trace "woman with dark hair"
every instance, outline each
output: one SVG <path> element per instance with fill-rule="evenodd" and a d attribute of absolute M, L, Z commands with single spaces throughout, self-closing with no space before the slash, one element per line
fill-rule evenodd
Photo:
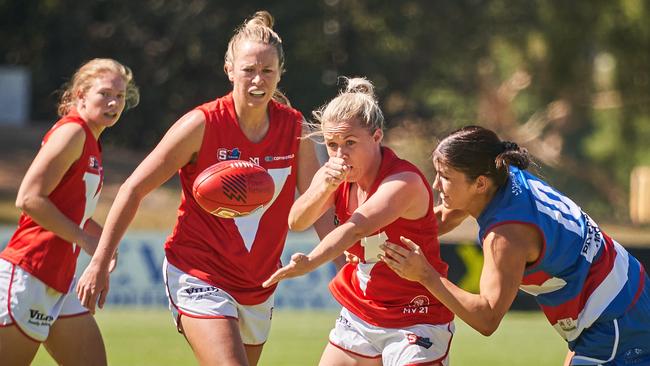
<path fill-rule="evenodd" d="M 493 131 L 476 126 L 459 129 L 441 141 L 434 152 L 433 159 L 437 174 L 434 186 L 440 193 L 443 210 L 462 212 L 475 218 L 479 225 L 479 240 L 484 252 L 484 263 L 480 281 L 480 294 L 474 294 L 464 291 L 439 274 L 427 262 L 418 245 L 406 238 L 400 238 L 404 246 L 388 243 L 382 247 L 386 251 L 382 258 L 399 276 L 421 283 L 437 298 L 470 326 L 487 336 L 493 333 L 512 304 L 518 289 L 533 295 L 556 331 L 567 341 L 570 352 L 566 361 L 569 365 L 591 365 L 650 364 L 650 282 L 642 264 L 619 244 L 604 233 L 594 221 L 571 200 L 526 170 L 531 162 L 526 150 L 513 142 L 501 141 Z"/>

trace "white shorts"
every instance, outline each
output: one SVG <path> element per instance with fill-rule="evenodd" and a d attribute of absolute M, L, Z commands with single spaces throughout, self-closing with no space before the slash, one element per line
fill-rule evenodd
<path fill-rule="evenodd" d="M 172 312 L 176 326 L 179 326 L 180 315 L 196 318 L 212 319 L 227 318 L 237 319 L 242 340 L 245 345 L 260 345 L 265 343 L 269 335 L 274 301 L 273 295 L 264 302 L 256 305 L 241 305 L 227 292 L 188 274 L 168 263 L 166 259 L 163 264 L 163 273 L 166 285 L 166 290 L 169 300 L 169 307 Z"/>
<path fill-rule="evenodd" d="M 0 327 L 10 326 L 15 324 L 20 331 L 29 338 L 40 343 L 47 339 L 51 325 L 59 318 L 82 315 L 88 313 L 87 309 L 82 306 L 73 290 L 77 280 L 73 280 L 68 293 L 63 294 L 45 284 L 21 268 L 3 259 L 0 259 Z"/>
<path fill-rule="evenodd" d="M 421 365 L 429 365 L 440 363 L 446 366 L 449 362 L 448 354 L 455 327 L 453 322 L 438 325 L 420 324 L 404 328 L 383 328 L 369 324 L 347 310 L 343 308 L 334 328 L 330 333 L 329 340 L 332 345 L 345 351 L 364 358 L 381 358 L 384 366 Z"/>

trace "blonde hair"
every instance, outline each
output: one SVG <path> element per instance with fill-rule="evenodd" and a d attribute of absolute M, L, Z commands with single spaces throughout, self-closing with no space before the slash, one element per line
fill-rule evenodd
<path fill-rule="evenodd" d="M 139 102 L 140 97 L 138 88 L 135 83 L 131 69 L 115 60 L 104 58 L 97 58 L 84 63 L 75 73 L 70 81 L 64 84 L 59 102 L 57 108 L 59 116 L 65 116 L 77 101 L 79 96 L 87 92 L 90 88 L 93 80 L 106 72 L 113 72 L 121 76 L 127 83 L 125 99 L 126 103 L 125 109 L 129 109 L 135 107 Z"/>
<path fill-rule="evenodd" d="M 280 73 L 284 72 L 284 53 L 280 36 L 273 30 L 274 20 L 273 16 L 267 11 L 262 10 L 256 12 L 253 17 L 245 21 L 241 26 L 236 29 L 235 33 L 230 40 L 227 49 L 224 59 L 224 69 L 227 70 L 227 67 L 233 67 L 235 57 L 235 53 L 242 41 L 251 41 L 273 46 L 276 50 L 278 58 Z M 273 99 L 278 102 L 290 106 L 289 100 L 283 93 L 276 89 L 274 92 Z"/>
<path fill-rule="evenodd" d="M 322 128 L 323 123 L 338 123 L 344 121 L 356 120 L 372 134 L 378 129 L 383 130 L 384 124 L 384 117 L 377 100 L 374 91 L 374 85 L 367 79 L 362 77 L 352 78 L 343 77 L 347 84 L 345 88 L 340 91 L 337 97 L 336 97 L 328 103 L 312 113 L 314 118 L 319 122 Z"/>

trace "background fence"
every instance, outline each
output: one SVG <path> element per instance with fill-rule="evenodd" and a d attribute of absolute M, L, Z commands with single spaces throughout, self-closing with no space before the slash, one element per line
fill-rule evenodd
<path fill-rule="evenodd" d="M 111 274 L 111 288 L 106 302 L 111 306 L 167 306 L 167 300 L 161 268 L 164 255 L 163 245 L 168 233 L 156 231 L 132 231 L 127 234 L 120 245 L 119 267 Z M 328 264 L 305 276 L 281 282 L 276 293 L 276 307 L 281 308 L 316 309 L 334 309 L 340 307 L 330 294 L 327 286 L 330 280 L 336 274 L 333 264 Z M 483 258 L 480 247 L 470 240 L 458 242 L 442 242 L 441 247 L 442 258 L 449 263 L 449 278 L 455 283 L 468 290 L 478 292 L 479 281 Z M 283 263 L 287 263 L 294 252 L 309 252 L 318 241 L 313 230 L 303 233 L 290 233 L 282 258 Z M 512 309 L 538 309 L 532 296 L 519 292 Z M 629 247 L 628 250 L 648 268 L 650 264 L 650 246 L 646 247 Z M 3 248 L 14 231 L 14 227 L 0 227 L 0 242 Z M 90 258 L 83 252 L 79 259 L 77 273 L 82 273 Z"/>

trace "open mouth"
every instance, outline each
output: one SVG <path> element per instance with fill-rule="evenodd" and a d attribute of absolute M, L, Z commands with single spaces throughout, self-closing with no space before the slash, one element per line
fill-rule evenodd
<path fill-rule="evenodd" d="M 249 94 L 255 97 L 261 97 L 265 96 L 266 93 L 264 91 L 260 90 L 252 90 L 254 91 L 250 91 Z"/>

